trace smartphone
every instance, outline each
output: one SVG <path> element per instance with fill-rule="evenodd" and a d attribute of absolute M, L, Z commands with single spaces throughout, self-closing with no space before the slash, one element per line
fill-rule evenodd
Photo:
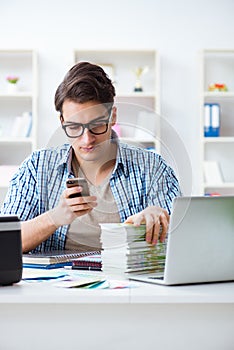
<path fill-rule="evenodd" d="M 82 192 L 78 193 L 77 193 L 70 195 L 70 198 L 78 197 L 83 196 L 90 196 L 89 191 L 87 180 L 84 178 L 70 178 L 66 180 L 66 184 L 67 188 L 70 188 L 76 186 L 81 186 L 82 188 Z"/>

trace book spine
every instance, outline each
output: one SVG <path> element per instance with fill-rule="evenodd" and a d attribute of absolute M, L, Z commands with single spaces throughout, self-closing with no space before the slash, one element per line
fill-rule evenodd
<path fill-rule="evenodd" d="M 211 111 L 211 122 L 212 132 L 212 136 L 215 137 L 219 136 L 220 132 L 220 108 L 219 104 L 212 104 Z"/>
<path fill-rule="evenodd" d="M 211 118 L 210 114 L 211 114 L 210 104 L 205 103 L 204 106 L 204 135 L 205 137 L 209 137 L 210 135 L 211 122 Z"/>

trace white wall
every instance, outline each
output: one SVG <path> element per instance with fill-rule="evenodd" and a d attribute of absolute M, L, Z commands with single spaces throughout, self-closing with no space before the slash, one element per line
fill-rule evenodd
<path fill-rule="evenodd" d="M 0 0 L 0 48 L 33 48 L 37 50 L 39 55 L 39 116 L 40 122 L 38 134 L 38 142 L 39 148 L 45 146 L 58 125 L 53 100 L 56 88 L 73 62 L 73 49 L 137 48 L 155 49 L 159 51 L 161 59 L 161 98 L 162 114 L 174 127 L 182 139 L 189 154 L 191 160 L 193 172 L 193 192 L 196 193 L 198 188 L 199 164 L 199 147 L 198 143 L 199 131 L 199 76 L 198 53 L 201 48 L 234 48 L 234 23 L 233 19 L 234 9 L 234 0 L 118 0 L 114 1 L 106 0 L 42 0 L 38 1 L 28 0 Z M 167 141 L 173 143 L 173 139 Z"/>

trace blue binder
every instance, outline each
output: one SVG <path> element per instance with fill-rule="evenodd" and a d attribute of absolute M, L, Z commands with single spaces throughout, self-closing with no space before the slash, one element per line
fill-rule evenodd
<path fill-rule="evenodd" d="M 207 137 L 216 137 L 220 136 L 220 105 L 217 103 L 205 103 L 204 106 L 204 136 Z"/>

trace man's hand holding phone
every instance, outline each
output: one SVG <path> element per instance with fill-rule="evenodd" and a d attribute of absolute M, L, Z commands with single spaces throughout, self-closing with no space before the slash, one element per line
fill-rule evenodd
<path fill-rule="evenodd" d="M 71 198 L 78 197 L 83 197 L 90 196 L 89 191 L 87 180 L 84 178 L 69 178 L 68 180 L 67 178 L 66 184 L 67 188 L 80 187 L 82 188 L 77 189 L 82 191 L 81 192 L 77 192 L 77 191 L 75 193 L 71 193 L 69 197 Z"/>
<path fill-rule="evenodd" d="M 97 206 L 97 201 L 96 203 L 97 198 L 94 196 L 90 196 L 89 191 L 88 185 L 86 179 L 82 178 L 69 178 L 66 182 L 67 187 L 64 191 L 60 199 L 58 206 L 54 209 L 50 211 L 51 217 L 56 227 L 63 226 L 61 225 L 71 224 L 77 217 L 82 216 L 90 212 L 93 208 Z"/>

